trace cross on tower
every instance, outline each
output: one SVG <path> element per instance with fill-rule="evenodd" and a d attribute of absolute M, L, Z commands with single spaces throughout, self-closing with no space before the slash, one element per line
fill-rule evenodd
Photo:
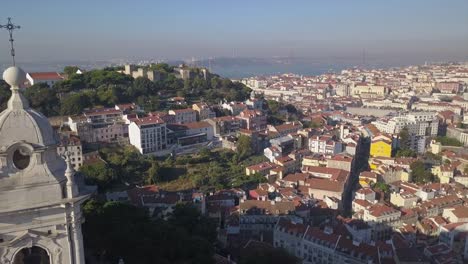
<path fill-rule="evenodd" d="M 13 64 L 14 67 L 15 65 L 15 53 L 14 46 L 13 31 L 16 29 L 20 29 L 20 26 L 15 25 L 11 22 L 11 18 L 9 16 L 8 21 L 9 22 L 5 25 L 0 25 L 0 28 L 6 28 L 4 29 L 8 30 L 10 39 L 9 38 L 11 49 L 11 53 Z"/>

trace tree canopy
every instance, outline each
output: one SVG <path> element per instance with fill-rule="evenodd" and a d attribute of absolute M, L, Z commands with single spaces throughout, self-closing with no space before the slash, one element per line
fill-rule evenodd
<path fill-rule="evenodd" d="M 281 264 L 285 263 L 294 264 L 298 264 L 302 262 L 294 256 L 290 254 L 285 250 L 281 248 L 275 248 L 271 246 L 265 246 L 260 246 L 243 248 L 241 251 L 239 264 Z"/>
<path fill-rule="evenodd" d="M 397 150 L 396 155 L 394 156 L 399 157 L 416 157 L 417 155 L 418 154 L 414 151 L 410 149 L 406 148 L 405 149 L 401 149 Z"/>
<path fill-rule="evenodd" d="M 0 111 L 1 111 L 7 107 L 7 103 L 11 95 L 10 87 L 9 86 L 4 80 L 0 80 Z"/>
<path fill-rule="evenodd" d="M 254 153 L 253 150 L 252 142 L 251 137 L 244 135 L 240 135 L 237 141 L 237 151 L 239 159 L 242 160 L 250 156 Z"/>
<path fill-rule="evenodd" d="M 149 264 L 154 263 L 212 263 L 214 251 L 213 244 L 216 232 L 214 223 L 209 219 L 201 215 L 192 205 L 180 204 L 175 207 L 173 215 L 167 220 L 151 220 L 145 210 L 125 203 L 115 202 L 102 203 L 95 200 L 89 200 L 83 207 L 83 211 L 86 221 L 83 226 L 84 243 L 86 251 L 101 261 L 109 261 L 114 264 L 121 258 L 127 263 Z"/>
<path fill-rule="evenodd" d="M 433 182 L 437 179 L 436 178 L 420 159 L 418 160 L 413 162 L 410 166 L 411 171 L 412 181 L 419 184 L 424 184 Z"/>
<path fill-rule="evenodd" d="M 55 90 L 50 89 L 48 85 L 44 83 L 39 83 L 32 86 L 24 90 L 24 95 L 28 100 L 31 107 L 42 113 L 47 116 L 57 115 L 59 110 L 58 105 L 59 107 L 59 99 L 54 91 Z"/>
<path fill-rule="evenodd" d="M 184 96 L 189 103 L 202 100 L 211 103 L 217 103 L 223 98 L 229 101 L 242 101 L 249 97 L 251 90 L 242 83 L 231 81 L 213 74 L 209 74 L 206 79 L 199 69 L 193 68 L 194 77 L 184 81 L 175 74 L 172 66 L 163 63 L 147 66 L 147 68 L 158 71 L 161 76 L 160 80 L 152 81 L 145 77 L 134 78 L 117 71 L 117 68 L 110 68 L 90 70 L 80 74 L 75 74 L 78 68 L 74 66 L 65 66 L 64 71 L 67 75 L 67 79 L 55 83 L 51 88 L 42 82 L 26 89 L 25 95 L 31 101 L 31 106 L 42 112 L 47 116 L 51 116 L 59 114 L 66 115 L 79 114 L 84 108 L 100 106 L 113 106 L 114 104 L 135 102 L 142 106 L 149 111 L 156 111 L 170 109 L 165 99 L 175 96 Z M 2 81 L 0 85 L 0 107 L 5 108 L 9 95 L 9 87 Z"/>
<path fill-rule="evenodd" d="M 410 144 L 410 135 L 409 131 L 407 127 L 405 127 L 400 131 L 399 136 L 399 141 L 400 149 L 408 149 Z"/>
<path fill-rule="evenodd" d="M 440 142 L 443 146 L 463 146 L 463 143 L 462 143 L 458 140 L 457 139 L 444 136 L 438 136 L 436 139 L 436 141 Z"/>

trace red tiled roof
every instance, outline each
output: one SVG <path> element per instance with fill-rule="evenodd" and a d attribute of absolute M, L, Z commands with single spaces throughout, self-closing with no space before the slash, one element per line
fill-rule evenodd
<path fill-rule="evenodd" d="M 250 170 L 260 171 L 261 170 L 271 169 L 276 167 L 276 165 L 270 162 L 264 162 L 257 164 L 246 167 Z"/>
<path fill-rule="evenodd" d="M 368 188 L 362 188 L 358 190 L 357 189 L 356 193 L 364 194 L 365 195 L 375 193 L 372 189 Z"/>
<path fill-rule="evenodd" d="M 283 178 L 283 181 L 295 182 L 300 181 L 304 181 L 310 177 L 310 175 L 305 173 L 295 173 L 293 174 L 289 174 Z"/>
<path fill-rule="evenodd" d="M 361 172 L 359 176 L 364 178 L 368 178 L 377 179 L 377 174 L 373 172 L 368 171 L 364 171 L 362 172 Z"/>
<path fill-rule="evenodd" d="M 314 177 L 306 180 L 306 183 L 310 189 L 314 189 L 330 191 L 335 192 L 342 192 L 344 188 L 344 182 L 339 182 L 333 181 L 329 179 L 323 178 L 318 178 Z"/>
<path fill-rule="evenodd" d="M 165 122 L 158 117 L 154 116 L 149 116 L 147 117 L 139 118 L 132 121 L 137 125 L 140 126 L 144 125 L 157 124 L 161 124 Z"/>
<path fill-rule="evenodd" d="M 326 174 L 331 176 L 329 180 L 343 182 L 347 181 L 349 174 L 349 172 L 345 170 L 333 168 L 324 167 L 316 166 L 304 166 L 303 171 L 309 173 L 313 175 L 316 174 Z"/>
<path fill-rule="evenodd" d="M 391 207 L 384 204 L 376 204 L 370 207 L 369 210 L 370 214 L 376 217 L 380 217 L 381 216 L 395 213 L 399 211 Z"/>
<path fill-rule="evenodd" d="M 355 199 L 354 198 L 353 203 L 355 203 L 361 206 L 362 207 L 366 208 L 372 205 L 372 203 L 368 202 L 370 201 L 359 199 Z"/>
<path fill-rule="evenodd" d="M 55 72 L 34 72 L 32 73 L 28 73 L 31 78 L 36 81 L 41 80 L 62 80 L 63 78 L 59 73 Z"/>
<path fill-rule="evenodd" d="M 198 122 L 195 122 L 183 124 L 186 128 L 190 129 L 207 128 L 212 126 L 207 122 L 203 121 L 202 121 Z"/>

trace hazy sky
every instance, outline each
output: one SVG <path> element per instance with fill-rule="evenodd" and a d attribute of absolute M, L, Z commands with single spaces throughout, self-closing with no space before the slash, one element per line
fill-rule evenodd
<path fill-rule="evenodd" d="M 267 0 L 145 0 L 83 0 L 77 1 L 53 0 L 1 0 L 0 23 L 5 24 L 7 16 L 12 16 L 14 22 L 23 27 L 15 33 L 18 61 L 103 60 L 118 58 L 128 59 L 151 58 L 178 59 L 192 57 L 228 56 L 249 57 L 294 56 L 360 56 L 364 48 L 368 54 L 377 56 L 402 57 L 411 56 L 429 58 L 466 59 L 468 55 L 468 0 L 326 0 L 285 0 L 281 1 Z M 8 37 L 6 32 L 0 32 L 0 62 L 9 59 Z"/>

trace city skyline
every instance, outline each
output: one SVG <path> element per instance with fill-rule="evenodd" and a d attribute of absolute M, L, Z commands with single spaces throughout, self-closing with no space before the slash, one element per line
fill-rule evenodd
<path fill-rule="evenodd" d="M 23 27 L 14 34 L 18 61 L 43 62 L 70 60 L 106 60 L 117 59 L 132 60 L 148 58 L 172 60 L 179 59 L 221 57 L 351 57 L 359 57 L 364 51 L 371 57 L 379 59 L 398 58 L 417 61 L 428 60 L 466 60 L 468 55 L 468 18 L 462 12 L 468 8 L 468 1 L 413 1 L 399 4 L 368 1 L 345 2 L 341 1 L 320 2 L 292 1 L 286 3 L 278 1 L 258 1 L 251 3 L 244 1 L 229 3 L 208 0 L 195 3 L 150 1 L 139 1 L 135 3 L 113 2 L 98 2 L 82 1 L 78 3 L 63 3 L 59 1 L 21 1 L 24 5 L 4 3 L 3 7 L 7 10 L 0 19 L 4 23 L 7 17 L 13 17 L 13 22 Z M 9 45 L 6 32 L 0 42 L 0 62 L 9 61 Z"/>

